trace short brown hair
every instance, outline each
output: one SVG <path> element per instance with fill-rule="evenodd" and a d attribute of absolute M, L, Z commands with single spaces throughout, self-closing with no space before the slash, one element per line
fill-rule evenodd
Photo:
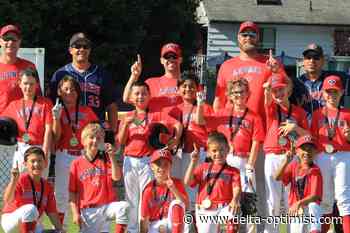
<path fill-rule="evenodd" d="M 32 154 L 39 155 L 41 155 L 45 161 L 46 159 L 45 154 L 43 150 L 39 147 L 35 146 L 33 146 L 29 147 L 25 152 L 24 155 L 24 159 L 25 163 L 27 161 L 27 157 Z"/>
<path fill-rule="evenodd" d="M 227 148 L 229 148 L 229 144 L 227 140 L 227 139 L 224 134 L 223 134 L 219 132 L 215 131 L 211 133 L 210 133 L 208 137 L 207 143 L 208 147 L 211 143 L 212 144 L 216 143 L 223 146 Z"/>
<path fill-rule="evenodd" d="M 249 84 L 247 80 L 241 77 L 237 77 L 232 80 L 231 80 L 227 83 L 226 94 L 227 96 L 231 95 L 232 89 L 236 86 L 245 87 L 246 90 L 249 94 L 250 89 L 249 88 Z"/>

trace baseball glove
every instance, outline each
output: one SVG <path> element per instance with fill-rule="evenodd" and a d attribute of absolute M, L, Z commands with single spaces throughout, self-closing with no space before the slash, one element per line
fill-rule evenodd
<path fill-rule="evenodd" d="M 169 141 L 171 137 L 168 128 L 164 125 L 160 123 L 153 123 L 155 124 L 151 125 L 150 134 L 148 140 L 149 138 L 149 145 L 154 149 L 161 149 L 165 147 Z"/>
<path fill-rule="evenodd" d="M 257 204 L 258 198 L 256 193 L 246 192 L 242 192 L 241 194 L 241 198 L 240 202 L 241 204 L 241 208 L 242 216 L 253 216 L 257 215 L 258 211 L 257 208 Z"/>
<path fill-rule="evenodd" d="M 14 145 L 17 143 L 17 139 L 16 138 L 18 134 L 18 130 L 16 120 L 15 122 L 12 118 L 6 117 L 0 117 L 0 144 L 3 145 Z"/>

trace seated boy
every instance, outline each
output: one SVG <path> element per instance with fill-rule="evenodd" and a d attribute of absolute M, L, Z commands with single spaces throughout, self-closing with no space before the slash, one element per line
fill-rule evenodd
<path fill-rule="evenodd" d="M 311 221 L 310 228 L 308 231 L 303 231 L 304 224 L 297 221 L 302 219 L 295 218 L 295 222 L 290 224 L 291 232 L 297 232 L 304 233 L 302 232 L 321 233 L 321 225 L 316 223 L 321 216 L 321 209 L 320 204 L 322 196 L 322 178 L 320 169 L 313 161 L 314 156 L 317 154 L 317 148 L 315 143 L 311 136 L 312 135 L 305 135 L 297 139 L 296 146 L 296 151 L 297 157 L 293 161 L 293 155 L 291 152 L 287 153 L 287 157 L 280 166 L 275 176 L 275 179 L 283 182 L 286 186 L 290 184 L 290 190 L 288 200 L 289 209 L 288 212 L 290 216 L 294 216 L 302 214 L 312 216 L 315 221 Z"/>
<path fill-rule="evenodd" d="M 27 172 L 20 174 L 18 163 L 12 169 L 10 182 L 6 188 L 3 197 L 4 204 L 3 213 L 1 219 L 1 225 L 5 233 L 12 232 L 17 232 L 18 230 L 22 233 L 28 233 L 41 232 L 41 227 L 35 225 L 38 220 L 44 211 L 45 211 L 54 227 L 61 232 L 67 232 L 61 228 L 62 226 L 59 220 L 53 188 L 42 176 L 45 166 L 45 156 L 44 152 L 41 148 L 33 146 L 27 149 L 24 154 L 24 165 L 27 171 Z"/>
<path fill-rule="evenodd" d="M 116 195 L 113 189 L 112 182 L 120 180 L 122 175 L 121 170 L 118 165 L 115 155 L 115 150 L 111 144 L 104 144 L 104 130 L 98 123 L 89 123 L 83 130 L 81 136 L 81 141 L 84 148 L 84 154 L 72 162 L 70 172 L 69 185 L 70 199 L 70 203 L 72 211 L 73 222 L 80 225 L 80 232 L 85 233 L 96 233 L 101 232 L 102 228 L 109 219 L 116 219 L 115 233 L 124 233 L 128 220 L 128 210 L 129 204 L 124 201 L 116 202 Z"/>
<path fill-rule="evenodd" d="M 196 209 L 196 221 L 198 232 L 203 233 L 215 233 L 219 232 L 219 226 L 213 222 L 205 221 L 200 216 L 226 216 L 231 219 L 240 212 L 240 196 L 241 192 L 240 177 L 240 172 L 237 168 L 231 167 L 226 164 L 226 158 L 229 151 L 229 145 L 225 136 L 221 133 L 214 132 L 209 135 L 207 143 L 207 155 L 211 158 L 211 162 L 205 162 L 196 167 L 199 157 L 199 152 L 197 146 L 191 154 L 191 160 L 185 175 L 184 182 L 187 185 L 194 187 L 198 185 L 198 191 Z M 231 221 L 228 221 L 226 232 L 232 233 L 238 231 L 238 226 L 233 224 Z"/>
<path fill-rule="evenodd" d="M 141 207 L 141 233 L 155 233 L 161 232 L 184 233 L 184 228 L 183 219 L 185 211 L 186 205 L 188 206 L 188 197 L 183 184 L 182 181 L 176 178 L 171 178 L 170 176 L 172 161 L 172 156 L 169 150 L 161 149 L 153 152 L 151 158 L 151 168 L 155 178 L 155 180 L 151 181 L 145 188 L 143 192 Z"/>

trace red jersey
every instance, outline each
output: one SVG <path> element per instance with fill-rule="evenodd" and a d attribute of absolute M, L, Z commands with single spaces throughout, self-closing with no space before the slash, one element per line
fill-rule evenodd
<path fill-rule="evenodd" d="M 240 187 L 240 171 L 236 168 L 226 165 L 226 167 L 224 168 L 216 181 L 212 191 L 209 197 L 212 203 L 219 204 L 227 204 L 231 202 L 233 197 L 232 191 L 233 187 Z M 209 177 L 209 184 L 207 181 L 207 175 L 209 172 L 210 167 L 212 163 L 203 163 L 196 167 L 193 173 L 194 178 L 190 184 L 191 188 L 199 185 L 198 190 L 197 198 L 196 200 L 197 204 L 201 204 L 204 199 L 208 197 L 207 192 L 207 186 L 213 184 L 215 177 L 221 169 L 223 165 L 213 165 Z"/>
<path fill-rule="evenodd" d="M 5 64 L 0 62 L 0 115 L 11 101 L 19 99 L 23 97 L 22 91 L 17 84 L 20 71 L 30 67 L 36 69 L 34 64 L 27 60 L 21 58 L 17 58 L 17 61 L 13 64 Z M 42 95 L 39 87 L 36 94 Z M 38 82 L 39 84 L 39 79 Z"/>
<path fill-rule="evenodd" d="M 265 133 L 261 117 L 248 109 L 246 114 L 242 120 L 239 129 L 235 135 L 233 135 L 239 123 L 239 117 L 243 117 L 242 114 L 238 114 L 233 112 L 232 108 L 225 108 L 224 110 L 217 113 L 214 116 L 207 119 L 207 127 L 211 130 L 216 130 L 224 134 L 231 145 L 233 145 L 235 153 L 237 153 L 244 157 L 248 157 L 251 150 L 252 142 L 254 140 L 261 142 L 263 142 L 265 137 Z"/>
<path fill-rule="evenodd" d="M 175 99 L 171 97 L 167 96 L 158 96 L 156 97 L 151 97 L 150 101 L 148 106 L 150 110 L 157 111 L 162 111 L 169 112 L 170 109 L 175 105 L 181 104 L 183 102 L 180 96 L 177 96 Z"/>
<path fill-rule="evenodd" d="M 169 206 L 171 202 L 177 198 L 172 194 L 172 192 L 167 188 L 166 184 L 160 185 L 155 183 L 155 179 L 147 184 L 143 191 L 141 207 L 141 214 L 143 218 L 148 217 L 150 221 L 154 221 L 159 220 L 163 218 L 167 218 L 168 214 Z M 181 180 L 176 178 L 171 177 L 177 190 L 188 200 L 188 197 L 184 186 Z"/>
<path fill-rule="evenodd" d="M 40 208 L 38 209 L 40 216 L 44 211 L 47 213 L 57 213 L 55 196 L 54 195 L 54 190 L 50 183 L 42 177 L 40 182 L 33 182 L 35 191 L 35 198 L 33 195 L 33 191 L 30 178 L 28 173 L 22 173 L 20 176 L 15 188 L 14 200 L 10 203 L 5 203 L 3 209 L 3 213 L 10 213 L 14 211 L 20 207 L 27 204 L 35 204 L 38 208 L 40 202 Z M 42 191 L 41 181 L 43 185 L 43 189 Z M 36 205 L 34 202 L 35 199 Z"/>
<path fill-rule="evenodd" d="M 72 125 L 76 123 L 76 109 L 74 108 L 69 108 L 68 110 L 71 122 L 70 124 L 65 110 L 63 110 L 63 113 L 60 119 L 61 127 L 61 136 L 59 141 L 57 144 L 57 148 L 60 149 L 70 149 L 79 150 L 83 149 L 83 147 L 81 143 L 81 133 L 84 127 L 89 123 L 93 121 L 98 121 L 98 119 L 96 115 L 89 106 L 83 106 L 79 105 L 77 125 L 75 127 L 75 137 L 79 140 L 79 144 L 75 146 L 70 146 L 70 141 L 73 136 L 73 130 L 71 126 Z"/>
<path fill-rule="evenodd" d="M 329 139 L 327 130 L 328 126 L 326 118 L 326 111 L 324 106 L 322 109 L 318 109 L 317 111 L 313 113 L 312 117 L 311 130 L 312 133 L 316 139 L 319 145 L 321 150 L 325 151 L 326 144 L 332 144 L 335 150 L 342 151 L 350 151 L 350 143 L 346 139 L 343 133 L 344 128 L 350 126 L 350 110 L 346 109 L 340 109 L 338 122 L 335 128 L 335 136 L 331 137 L 332 140 Z M 328 109 L 328 121 L 332 129 L 333 128 L 336 120 L 337 110 L 332 110 Z"/>
<path fill-rule="evenodd" d="M 147 83 L 150 88 L 150 93 L 151 97 L 154 97 L 165 96 L 169 97 L 170 102 L 174 104 L 173 105 L 181 101 L 181 97 L 177 95 L 177 83 L 178 79 L 174 78 L 170 78 L 164 75 L 160 77 L 158 77 L 148 78 L 145 82 Z"/>
<path fill-rule="evenodd" d="M 155 112 L 151 110 L 149 112 L 137 115 L 137 119 L 143 119 L 142 123 L 139 125 L 132 123 L 128 126 L 126 130 L 127 138 L 125 150 L 124 154 L 129 156 L 136 157 L 142 157 L 146 155 L 150 155 L 153 150 L 150 146 L 148 142 L 148 138 L 150 134 L 150 127 L 152 123 L 163 123 L 171 132 L 173 125 L 178 123 L 178 121 L 167 114 L 163 112 Z M 127 117 L 132 115 L 135 113 L 132 111 L 127 113 Z"/>
<path fill-rule="evenodd" d="M 102 158 L 97 158 L 91 162 L 86 159 L 85 156 L 80 156 L 72 162 L 70 169 L 69 180 L 69 192 L 75 193 L 79 199 L 80 210 L 89 206 L 99 206 L 107 204 L 117 199 L 116 194 L 113 189 L 112 180 L 111 176 L 112 176 L 111 164 L 108 158 L 105 162 Z"/>
<path fill-rule="evenodd" d="M 308 129 L 308 125 L 306 112 L 300 107 L 295 105 L 291 104 L 290 116 L 288 117 L 288 109 L 282 107 L 278 108 L 277 104 L 273 102 L 268 106 L 265 106 L 267 119 L 267 130 L 264 145 L 264 151 L 267 153 L 272 153 L 279 154 L 284 152 L 290 149 L 290 142 L 287 136 L 286 138 L 288 142 L 285 146 L 280 145 L 278 141 L 279 141 L 280 136 L 278 133 L 278 129 L 280 126 L 278 110 L 280 108 L 281 118 L 282 123 L 287 117 L 291 121 L 297 124 L 300 128 Z"/>
<path fill-rule="evenodd" d="M 288 202 L 289 206 L 291 206 L 298 201 L 306 197 L 317 195 L 320 199 L 316 201 L 319 205 L 323 194 L 323 189 L 322 187 L 323 183 L 320 168 L 314 163 L 308 170 L 302 169 L 297 161 L 293 161 L 289 164 L 288 164 L 282 176 L 282 181 L 284 185 L 291 184 L 288 198 Z"/>
<path fill-rule="evenodd" d="M 32 111 L 32 115 L 27 132 L 30 138 L 29 144 L 34 145 L 42 145 L 44 140 L 45 126 L 47 124 L 52 124 L 52 115 L 51 110 L 53 106 L 50 100 L 46 97 L 38 96 L 36 100 Z M 16 121 L 18 128 L 18 141 L 23 142 L 22 137 L 26 131 L 25 124 L 25 119 L 29 119 L 30 114 L 33 104 L 33 100 L 26 101 L 24 109 L 25 115 L 23 113 L 23 98 L 18 100 L 12 101 L 4 111 L 1 115 L 9 117 Z"/>
<path fill-rule="evenodd" d="M 205 126 L 199 125 L 195 123 L 195 117 L 197 106 L 189 104 L 182 103 L 174 107 L 169 111 L 169 115 L 176 119 L 183 124 L 184 141 L 184 145 L 183 152 L 189 153 L 194 150 L 193 143 L 196 143 L 197 146 L 206 148 L 206 144 L 208 136 L 208 134 Z M 210 117 L 213 113 L 212 107 L 208 104 L 204 104 L 203 109 L 203 113 L 205 117 Z"/>

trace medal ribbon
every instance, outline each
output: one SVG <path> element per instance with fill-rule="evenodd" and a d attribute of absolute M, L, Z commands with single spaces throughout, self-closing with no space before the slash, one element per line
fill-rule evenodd
<path fill-rule="evenodd" d="M 135 119 L 133 122 L 134 124 L 138 126 L 142 125 L 143 122 L 145 122 L 145 127 L 147 126 L 148 122 L 148 116 L 149 110 L 147 107 L 145 114 L 146 112 L 146 114 L 143 120 L 142 121 L 138 119 Z"/>
<path fill-rule="evenodd" d="M 325 109 L 325 122 L 327 126 L 327 135 L 329 140 L 332 141 L 334 136 L 335 136 L 336 130 L 336 128 L 338 124 L 340 113 L 340 106 L 338 106 L 335 120 L 333 126 L 331 126 L 328 118 L 328 111 L 326 106 Z"/>
<path fill-rule="evenodd" d="M 207 195 L 207 197 L 208 195 L 209 197 L 212 192 L 214 187 L 217 180 L 223 171 L 226 167 L 227 165 L 226 163 L 221 167 L 219 171 L 215 176 L 213 182 L 211 184 L 209 183 L 211 172 L 213 165 L 213 163 L 210 163 L 210 165 L 207 176 L 206 177 L 206 183 L 208 183 L 207 188 L 206 186 Z"/>
<path fill-rule="evenodd" d="M 74 135 L 76 131 L 76 127 L 78 126 L 78 118 L 79 108 L 79 104 L 76 104 L 75 115 L 75 122 L 76 123 L 72 124 L 72 120 L 71 120 L 69 112 L 65 104 L 63 102 L 63 105 L 68 121 Z"/>
<path fill-rule="evenodd" d="M 25 124 L 25 128 L 26 132 L 28 132 L 28 128 L 29 128 L 33 112 L 34 108 L 37 98 L 36 95 L 33 100 L 32 106 L 31 106 L 29 115 L 28 119 L 27 119 L 25 111 L 25 107 L 24 98 L 22 102 L 22 107 L 23 119 Z"/>
<path fill-rule="evenodd" d="M 43 198 L 44 192 L 44 183 L 42 178 L 40 178 L 41 189 L 40 192 L 40 198 L 38 204 L 37 202 L 37 198 L 36 194 L 35 187 L 34 183 L 30 176 L 29 175 L 29 179 L 31 184 L 33 199 L 33 203 L 38 209 L 38 210 L 40 209 Z"/>
<path fill-rule="evenodd" d="M 238 117 L 237 124 L 237 125 L 234 131 L 232 130 L 233 120 L 233 107 L 232 109 L 229 121 L 229 127 L 231 132 L 230 137 L 230 142 L 232 142 L 232 141 L 238 132 L 243 121 L 247 113 L 248 109 L 249 108 L 246 108 L 243 115 L 241 116 L 243 117 Z"/>
<path fill-rule="evenodd" d="M 186 130 L 187 132 L 190 122 L 191 118 L 195 105 L 192 105 L 191 109 L 188 115 L 187 114 L 186 123 L 187 123 L 183 129 L 182 134 L 180 140 L 179 147 L 176 149 L 180 148 L 183 148 L 183 144 L 184 145 Z M 183 124 L 183 117 L 184 115 L 182 111 L 181 116 L 180 122 Z"/>
<path fill-rule="evenodd" d="M 161 208 L 160 217 L 160 221 L 163 217 L 164 213 L 164 205 L 168 198 L 169 194 L 169 188 L 167 188 L 164 200 L 160 200 L 161 202 L 160 204 Z M 156 182 L 154 179 L 152 186 L 152 190 L 153 196 L 155 201 L 159 201 L 158 200 L 156 192 Z"/>
<path fill-rule="evenodd" d="M 282 115 L 281 108 L 278 104 L 277 106 L 278 120 L 278 124 L 279 126 L 282 121 Z M 289 104 L 288 111 L 286 119 L 290 119 L 291 114 L 292 110 L 292 104 Z"/>

